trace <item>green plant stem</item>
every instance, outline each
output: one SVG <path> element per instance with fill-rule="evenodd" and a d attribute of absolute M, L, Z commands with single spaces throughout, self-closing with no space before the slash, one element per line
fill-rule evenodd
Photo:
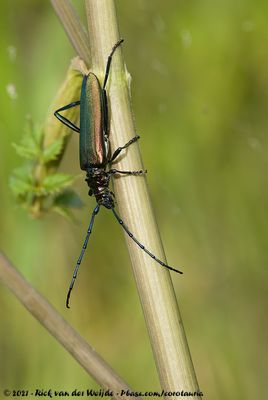
<path fill-rule="evenodd" d="M 119 399 L 130 399 L 126 396 L 120 396 L 121 390 L 131 390 L 123 380 L 79 334 L 69 325 L 44 297 L 35 290 L 11 264 L 7 258 L 0 252 L 0 279 L 11 291 L 28 310 L 48 331 L 77 361 L 86 371 L 90 375 L 105 389 L 111 389 L 114 393 L 114 398 Z"/>
<path fill-rule="evenodd" d="M 187 391 L 198 391 L 198 385 L 175 295 L 169 272 L 160 267 L 143 252 L 137 246 L 127 235 L 126 238 L 139 294 L 154 354 L 162 388 L 169 391 L 173 391 L 182 388 Z M 160 258 L 165 259 L 164 252 L 149 197 L 146 182 L 143 177 L 126 177 L 115 179 L 114 184 L 120 213 L 131 231 L 138 234 L 149 249 Z M 103 78 L 108 55 L 112 47 L 119 39 L 114 0 L 85 0 L 87 14 L 91 53 L 91 68 L 99 77 Z M 108 86 L 108 91 L 110 103 L 111 127 L 110 139 L 113 150 L 124 144 L 135 134 L 132 116 L 128 84 L 130 80 L 123 63 L 120 49 L 114 55 Z M 134 144 L 127 151 L 127 157 L 122 157 L 117 166 L 123 170 L 132 170 L 143 169 L 138 144 Z M 63 24 L 68 25 L 68 20 L 64 19 Z M 74 43 L 74 37 L 70 41 Z"/>
<path fill-rule="evenodd" d="M 178 306 L 169 272 L 161 267 L 140 249 L 129 237 L 125 235 L 138 290 L 157 367 L 162 388 L 169 391 L 173 391 L 181 388 L 186 391 L 198 391 L 198 385 Z M 126 177 L 114 179 L 114 188 L 120 213 L 131 232 L 137 235 L 148 248 L 161 259 L 166 260 L 151 204 L 145 177 Z M 118 30 L 114 0 L 85 0 L 91 51 L 91 58 L 92 69 L 101 79 L 105 70 L 108 55 L 112 47 L 120 38 Z M 134 127 L 130 103 L 130 95 L 128 85 L 128 75 L 123 63 L 121 50 L 117 50 L 114 56 L 107 90 L 108 94 L 111 119 L 110 139 L 113 150 L 129 141 L 136 134 Z M 138 170 L 143 168 L 138 144 L 136 142 L 127 151 L 127 156 L 122 156 L 116 167 L 122 170 Z M 177 279 L 184 279 L 179 276 L 173 276 Z"/>
<path fill-rule="evenodd" d="M 88 37 L 85 29 L 81 23 L 70 1 L 68 0 L 51 0 L 51 3 L 63 26 L 74 48 L 79 56 L 85 61 L 88 66 L 90 65 L 90 53 L 88 43 Z"/>

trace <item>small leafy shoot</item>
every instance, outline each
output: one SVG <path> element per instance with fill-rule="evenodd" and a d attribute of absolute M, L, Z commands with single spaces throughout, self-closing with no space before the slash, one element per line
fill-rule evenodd
<path fill-rule="evenodd" d="M 69 188 L 77 177 L 77 176 L 61 173 L 55 173 L 55 168 L 51 168 L 51 162 L 61 158 L 64 151 L 65 141 L 64 137 L 57 138 L 48 146 L 44 147 L 44 131 L 42 127 L 35 125 L 29 120 L 20 144 L 12 144 L 18 155 L 27 160 L 26 162 L 14 171 L 9 180 L 9 186 L 17 201 L 20 205 L 26 208 L 31 216 L 38 217 L 51 210 L 56 212 L 69 219 L 72 218 L 71 208 L 81 208 L 83 204 L 78 195 Z"/>

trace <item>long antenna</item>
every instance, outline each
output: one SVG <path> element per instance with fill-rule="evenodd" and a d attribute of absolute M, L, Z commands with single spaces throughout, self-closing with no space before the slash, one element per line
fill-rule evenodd
<path fill-rule="evenodd" d="M 71 283 L 69 287 L 69 288 L 66 301 L 66 307 L 70 309 L 69 303 L 71 292 L 73 288 L 75 281 L 77 277 L 78 271 L 84 255 L 85 251 L 87 247 L 88 241 L 91 234 L 95 217 L 99 211 L 101 205 L 97 205 L 93 211 L 89 225 L 87 232 L 86 237 L 84 241 L 83 246 L 75 267 Z"/>
<path fill-rule="evenodd" d="M 159 264 L 163 267 L 164 267 L 177 273 L 182 274 L 184 273 L 170 266 L 159 259 L 147 249 L 146 248 L 143 244 L 141 244 L 135 236 L 130 232 L 128 228 L 120 217 L 117 213 L 114 208 L 111 208 L 114 215 L 117 220 L 122 227 L 125 231 L 136 244 L 146 253 Z"/>

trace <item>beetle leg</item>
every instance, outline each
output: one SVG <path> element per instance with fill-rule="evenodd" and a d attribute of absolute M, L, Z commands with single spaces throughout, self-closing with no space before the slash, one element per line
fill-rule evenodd
<path fill-rule="evenodd" d="M 123 149 L 125 149 L 133 143 L 137 141 L 137 140 L 141 137 L 137 135 L 137 136 L 134 137 L 130 140 L 125 145 L 121 147 L 118 147 L 113 154 L 111 158 L 108 162 L 109 163 L 113 162 L 118 155 L 120 154 Z"/>
<path fill-rule="evenodd" d="M 147 173 L 147 170 L 130 171 L 121 171 L 116 169 L 112 169 L 108 171 L 108 173 L 112 174 L 116 174 L 119 173 L 117 174 L 133 175 L 143 175 Z"/>
<path fill-rule="evenodd" d="M 120 45 L 124 40 L 122 39 L 120 39 L 113 47 L 111 52 L 108 58 L 106 68 L 104 81 L 103 85 L 103 89 L 104 91 L 109 75 L 110 69 L 112 58 L 113 55 L 115 51 Z"/>
<path fill-rule="evenodd" d="M 74 124 L 69 120 L 60 114 L 60 111 L 63 111 L 76 106 L 80 105 L 80 101 L 76 101 L 69 104 L 58 109 L 54 112 L 54 115 L 58 120 L 71 129 L 77 132 L 80 132 L 80 129 Z"/>
<path fill-rule="evenodd" d="M 107 90 L 103 89 L 103 114 L 104 128 L 104 132 L 106 137 L 106 141 L 108 138 L 108 104 L 106 91 Z"/>

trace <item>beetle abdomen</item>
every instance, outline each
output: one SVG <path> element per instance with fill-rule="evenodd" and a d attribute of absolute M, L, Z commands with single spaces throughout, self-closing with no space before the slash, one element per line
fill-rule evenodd
<path fill-rule="evenodd" d="M 89 166 L 103 166 L 107 161 L 107 154 L 104 137 L 103 104 L 103 97 L 102 90 L 98 78 L 92 73 L 90 73 L 84 77 L 82 85 L 80 103 L 80 166 L 82 170 L 86 170 Z"/>

